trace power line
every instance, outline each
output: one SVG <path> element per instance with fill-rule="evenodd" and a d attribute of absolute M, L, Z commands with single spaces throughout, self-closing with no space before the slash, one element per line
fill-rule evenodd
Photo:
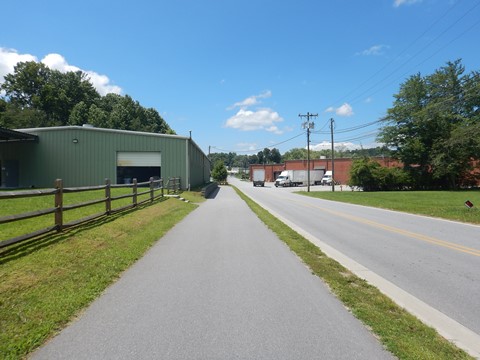
<path fill-rule="evenodd" d="M 314 118 L 318 117 L 318 114 L 310 114 L 308 111 L 306 115 L 299 114 L 300 119 L 301 118 L 306 118 L 307 120 L 302 125 L 303 128 L 307 130 L 307 192 L 310 192 L 310 133 L 311 131 L 314 127 L 314 123 L 310 121 L 310 117 Z"/>
<path fill-rule="evenodd" d="M 359 125 L 353 127 L 337 130 L 336 129 L 336 133 L 344 133 L 354 131 L 367 127 L 368 127 L 379 123 L 383 121 L 380 119 L 381 120 L 376 120 L 368 123 Z M 330 134 L 330 131 L 312 131 L 312 133 L 319 134 Z"/>
<path fill-rule="evenodd" d="M 264 150 L 265 148 L 269 148 L 277 146 L 288 142 L 305 134 L 305 132 L 302 132 L 302 133 L 281 142 L 260 148 L 248 150 L 226 150 L 218 148 L 214 146 L 211 146 L 211 148 L 218 150 L 225 153 L 231 153 L 229 152 L 236 153 L 245 153 L 256 152 Z"/>
<path fill-rule="evenodd" d="M 395 61 L 401 56 L 416 43 L 429 31 L 455 8 L 461 1 L 458 1 L 446 11 L 424 31 L 418 36 L 406 47 L 398 54 L 372 75 L 356 87 L 341 98 L 335 101 L 334 104 L 338 103 L 344 98 L 346 98 L 356 91 L 361 88 L 367 83 L 378 75 Z"/>
<path fill-rule="evenodd" d="M 477 7 L 480 5 L 480 1 L 476 3 L 466 11 L 449 26 L 433 39 L 429 42 L 419 51 L 390 73 L 379 81 L 374 84 L 358 95 L 346 102 L 354 103 L 363 97 L 372 90 L 384 82 L 409 63 L 416 58 L 461 21 Z M 344 98 L 363 86 L 366 83 L 382 71 L 394 61 L 397 59 L 422 37 L 448 14 L 458 3 L 456 3 L 445 13 L 439 18 L 409 45 L 397 56 L 360 85 L 343 97 Z M 446 47 L 469 31 L 480 22 L 476 22 L 466 30 L 461 33 L 456 37 L 431 55 L 415 66 L 417 67 L 433 57 Z M 397 78 L 369 95 L 374 95 L 397 80 L 399 79 Z M 405 76 L 405 74 L 400 77 L 399 78 Z"/>

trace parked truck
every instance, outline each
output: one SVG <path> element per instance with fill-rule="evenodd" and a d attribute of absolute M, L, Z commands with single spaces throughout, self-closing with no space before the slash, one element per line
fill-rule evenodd
<path fill-rule="evenodd" d="M 333 176 L 333 172 L 331 171 L 326 171 L 321 180 L 321 184 L 324 185 L 330 185 L 332 184 Z"/>
<path fill-rule="evenodd" d="M 284 187 L 289 186 L 299 186 L 308 184 L 308 175 L 307 170 L 283 170 L 277 178 L 275 182 L 275 187 L 282 186 Z M 310 170 L 310 185 L 320 184 L 323 174 L 323 170 Z"/>
<path fill-rule="evenodd" d="M 264 187 L 265 181 L 265 169 L 253 169 L 253 186 L 260 186 Z"/>

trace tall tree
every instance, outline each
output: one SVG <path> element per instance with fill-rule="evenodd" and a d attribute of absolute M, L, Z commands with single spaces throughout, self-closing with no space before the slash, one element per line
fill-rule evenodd
<path fill-rule="evenodd" d="M 42 90 L 49 80 L 51 71 L 46 65 L 32 61 L 28 62 L 21 62 L 14 66 L 14 72 L 4 76 L 4 82 L 1 86 L 1 89 L 5 91 L 7 97 L 12 104 L 24 108 L 34 108 L 39 109 L 41 105 L 40 101 Z"/>
<path fill-rule="evenodd" d="M 270 151 L 270 160 L 271 162 L 276 164 L 281 163 L 282 159 L 282 157 L 278 149 L 274 148 Z"/>
<path fill-rule="evenodd" d="M 379 139 L 394 149 L 394 155 L 402 161 L 417 185 L 422 188 L 443 187 L 454 188 L 461 184 L 464 177 L 471 171 L 472 159 L 480 159 L 480 154 L 475 146 L 475 131 L 465 133 L 462 129 L 469 125 L 474 129 L 478 124 L 478 109 L 480 105 L 480 98 L 477 93 L 478 87 L 478 74 L 464 75 L 465 70 L 459 59 L 437 70 L 431 75 L 423 77 L 418 74 L 411 77 L 401 85 L 399 93 L 394 95 L 395 99 L 393 107 L 388 110 L 387 115 L 383 120 L 386 124 L 381 130 Z"/>
<path fill-rule="evenodd" d="M 115 94 L 111 94 L 101 97 L 90 82 L 87 74 L 80 71 L 63 73 L 59 71 L 50 69 L 41 63 L 33 62 L 21 62 L 16 65 L 13 73 L 5 76 L 5 80 L 0 89 L 5 95 L 0 108 L 0 125 L 11 128 L 39 127 L 65 125 L 81 125 L 88 123 L 98 127 L 171 134 L 176 134 L 154 108 L 146 109 L 128 95 L 123 96 Z"/>

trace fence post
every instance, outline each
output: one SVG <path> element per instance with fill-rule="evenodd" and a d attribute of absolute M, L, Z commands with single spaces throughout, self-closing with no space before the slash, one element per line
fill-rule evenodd
<path fill-rule="evenodd" d="M 137 205 L 137 180 L 135 177 L 133 180 L 133 188 L 132 186 L 133 192 L 133 207 L 136 207 Z"/>
<path fill-rule="evenodd" d="M 106 203 L 105 201 L 106 207 L 106 215 L 110 215 L 111 213 L 111 183 L 110 179 L 105 179 L 105 186 L 106 184 L 105 191 L 105 195 Z"/>
<path fill-rule="evenodd" d="M 164 182 L 162 177 L 161 182 L 161 193 L 163 199 L 164 196 Z"/>
<path fill-rule="evenodd" d="M 154 181 L 153 177 L 150 177 L 150 201 L 153 202 L 154 198 L 154 185 L 153 181 Z"/>
<path fill-rule="evenodd" d="M 56 188 L 55 197 L 55 224 L 57 231 L 62 231 L 63 225 L 63 183 L 62 179 L 56 179 L 54 184 L 55 190 Z"/>

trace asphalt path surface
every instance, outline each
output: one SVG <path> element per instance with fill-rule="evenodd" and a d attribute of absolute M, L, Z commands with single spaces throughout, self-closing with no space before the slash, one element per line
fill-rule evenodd
<path fill-rule="evenodd" d="M 283 359 L 389 359 L 393 358 L 370 332 L 331 294 L 325 284 L 310 272 L 306 267 L 250 210 L 231 187 L 221 187 L 215 198 L 207 200 L 168 233 L 75 321 L 58 335 L 32 355 L 33 359 Z"/>
<path fill-rule="evenodd" d="M 476 357 L 480 357 L 480 306 L 478 306 L 480 297 L 480 227 L 478 226 L 391 211 L 312 198 L 292 193 L 296 191 L 306 191 L 308 187 L 290 188 L 277 188 L 269 182 L 265 187 L 253 187 L 252 182 L 242 182 L 232 178 L 231 182 L 255 201 L 308 236 L 322 246 L 339 253 L 347 258 L 345 266 L 349 267 L 349 261 L 353 260 L 353 267 L 362 268 L 358 272 L 362 277 L 362 272 L 373 274 L 370 279 L 378 279 L 380 285 L 386 282 L 393 289 L 389 295 L 430 325 L 437 327 L 440 333 L 467 350 Z M 309 191 L 331 191 L 331 187 L 311 186 Z M 422 313 L 424 307 L 430 308 L 427 315 Z M 403 295 L 410 297 L 405 302 Z"/>

